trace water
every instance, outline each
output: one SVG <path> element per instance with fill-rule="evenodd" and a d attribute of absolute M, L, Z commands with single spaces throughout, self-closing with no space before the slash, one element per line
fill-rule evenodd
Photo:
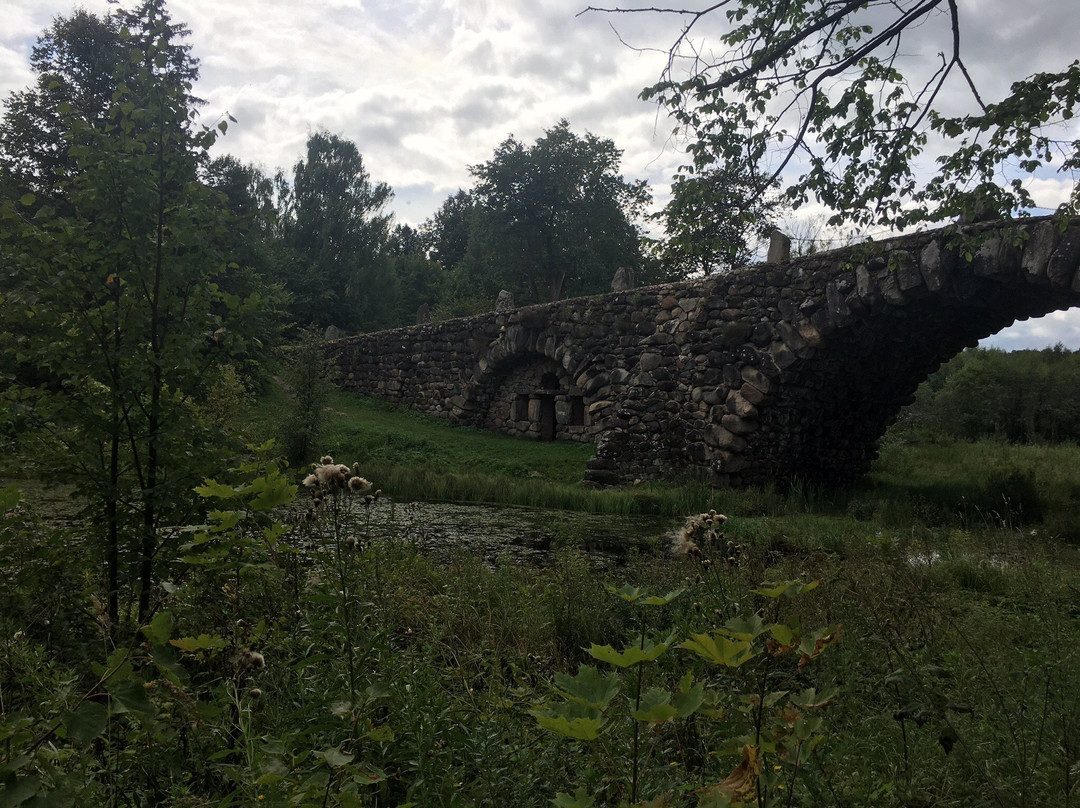
<path fill-rule="evenodd" d="M 669 541 L 664 537 L 680 524 L 674 518 L 653 516 L 624 516 L 505 506 L 424 502 L 395 502 L 381 498 L 371 508 L 370 531 L 373 539 L 415 544 L 420 551 L 445 563 L 464 552 L 495 566 L 501 557 L 517 563 L 543 567 L 549 565 L 560 548 L 571 547 L 583 550 L 595 567 L 603 568 L 621 565 L 634 553 L 646 555 L 666 550 Z M 13 483 L 23 491 L 23 501 L 33 504 L 40 513 L 48 514 L 50 524 L 57 527 L 72 527 L 81 523 L 80 504 L 71 487 L 46 486 L 35 481 L 21 480 L 16 481 L 0 479 L 0 487 Z M 366 529 L 362 520 L 355 531 L 360 538 Z"/>
<path fill-rule="evenodd" d="M 595 566 L 604 567 L 620 565 L 633 553 L 650 554 L 667 545 L 663 536 L 676 526 L 676 521 L 666 517 L 646 516 L 621 516 L 501 506 L 423 502 L 404 503 L 381 500 L 372 506 L 370 529 L 372 539 L 413 543 L 421 551 L 441 561 L 447 561 L 462 553 L 473 555 L 493 565 L 501 558 L 528 565 L 547 566 L 561 547 L 574 547 L 585 551 Z"/>

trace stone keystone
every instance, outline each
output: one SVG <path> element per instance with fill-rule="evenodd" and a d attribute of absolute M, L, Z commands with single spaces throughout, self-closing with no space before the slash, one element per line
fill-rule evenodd
<path fill-rule="evenodd" d="M 1037 226 L 1025 245 L 1021 262 L 1021 267 L 1026 274 L 1032 277 L 1045 277 L 1047 266 L 1059 239 L 1059 232 L 1055 224 L 1050 221 L 1044 221 Z"/>
<path fill-rule="evenodd" d="M 944 285 L 944 277 L 941 248 L 938 240 L 934 238 L 923 250 L 920 257 L 920 269 L 927 288 L 931 291 L 940 291 Z"/>
<path fill-rule="evenodd" d="M 767 255 L 767 264 L 781 264 L 790 262 L 791 240 L 789 237 L 778 230 L 774 230 L 770 236 L 770 243 Z"/>
<path fill-rule="evenodd" d="M 630 290 L 635 287 L 635 274 L 633 268 L 624 266 L 617 269 L 611 284 L 611 290 L 614 292 L 622 292 Z"/>

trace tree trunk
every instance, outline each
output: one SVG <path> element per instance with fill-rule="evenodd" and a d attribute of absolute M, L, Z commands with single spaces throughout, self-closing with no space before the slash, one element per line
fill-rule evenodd
<path fill-rule="evenodd" d="M 164 269 L 165 186 L 166 178 L 164 160 L 165 147 L 164 104 L 160 112 L 158 152 L 158 200 L 155 252 L 154 280 L 150 303 L 150 349 L 153 358 L 146 449 L 147 453 L 145 488 L 143 492 L 143 532 L 140 556 L 140 581 L 139 620 L 141 625 L 149 618 L 151 589 L 153 584 L 153 563 L 157 541 L 156 530 L 156 489 L 158 482 L 158 447 L 161 424 L 161 397 L 163 389 L 163 370 L 161 361 L 163 350 L 163 325 L 160 307 Z"/>

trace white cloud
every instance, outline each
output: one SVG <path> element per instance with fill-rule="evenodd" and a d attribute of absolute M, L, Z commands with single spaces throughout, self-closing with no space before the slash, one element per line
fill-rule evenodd
<path fill-rule="evenodd" d="M 1031 194 L 1036 204 L 1041 208 L 1051 211 L 1070 200 L 1073 189 L 1073 183 L 1063 178 L 1050 178 L 1032 177 L 1023 184 Z"/>
<path fill-rule="evenodd" d="M 1060 342 L 1072 350 L 1080 349 L 1080 319 L 1076 315 L 1076 310 L 1053 312 L 1042 317 L 1020 322 L 1005 330 L 980 342 L 981 347 L 995 347 L 1007 350 L 1034 349 L 1041 349 Z"/>
<path fill-rule="evenodd" d="M 579 0 L 168 0 L 173 19 L 189 25 L 194 54 L 202 61 L 202 76 L 195 92 L 206 100 L 203 117 L 212 122 L 227 112 L 238 118 L 217 148 L 268 170 L 289 169 L 302 155 L 309 132 L 325 129 L 356 141 L 371 175 L 395 188 L 394 210 L 400 219 L 416 224 L 432 214 L 446 196 L 472 183 L 467 166 L 484 162 L 510 133 L 528 143 L 565 116 L 575 131 L 589 130 L 624 149 L 623 175 L 649 180 L 657 205 L 666 201 L 671 174 L 685 160 L 671 140 L 672 123 L 636 95 L 658 78 L 680 21 L 670 15 L 585 13 Z M 1040 70 L 1063 69 L 1074 57 L 1080 5 L 1073 0 L 1018 3 L 1013 0 L 967 0 L 961 6 L 964 51 L 969 68 L 988 100 L 1000 97 L 1012 82 Z M 4 24 L 0 29 L 0 97 L 33 81 L 27 61 L 34 37 L 57 15 L 71 14 L 76 0 L 2 0 Z M 932 18 L 905 40 L 903 56 L 933 67 L 948 42 L 940 18 Z M 1068 196 L 1070 184 L 1051 172 L 1042 172 L 1027 182 L 1039 205 L 1054 207 Z M 1026 326 L 1032 339 L 1065 337 L 1071 347 L 1080 347 L 1078 317 L 1064 313 L 1040 326 Z M 724 17 L 717 12 L 695 28 L 695 42 L 713 48 Z M 957 80 L 943 98 L 958 109 L 970 106 L 970 92 Z M 78 0 L 89 11 L 102 14 L 113 8 L 107 0 Z M 818 209 L 809 205 L 792 226 L 807 229 Z M 1080 138 L 1080 127 L 1061 134 Z"/>

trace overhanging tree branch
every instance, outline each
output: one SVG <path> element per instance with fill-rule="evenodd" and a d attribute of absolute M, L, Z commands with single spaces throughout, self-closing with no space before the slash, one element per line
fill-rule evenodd
<path fill-rule="evenodd" d="M 1052 128 L 1070 120 L 1080 102 L 1080 67 L 1019 81 L 1005 100 L 995 105 L 985 101 L 963 56 L 959 4 L 952 0 L 729 0 L 700 9 L 677 7 L 588 7 L 596 13 L 669 15 L 680 19 L 657 84 L 643 90 L 642 97 L 657 100 L 679 123 L 697 170 L 734 160 L 758 162 L 769 156 L 772 165 L 765 173 L 777 178 L 803 164 L 803 175 L 787 183 L 796 205 L 814 196 L 834 208 L 833 225 L 845 222 L 902 226 L 954 216 L 965 210 L 975 186 L 1007 180 L 993 195 L 1000 211 L 1022 210 L 1033 203 L 1023 184 L 1024 175 L 1054 167 L 1074 175 L 1080 168 L 1080 141 L 1056 138 Z M 924 30 L 934 14 L 940 14 L 946 39 L 939 66 L 926 71 L 900 47 L 905 35 Z M 979 114 L 949 118 L 938 108 L 952 77 L 960 76 Z M 709 14 L 728 24 L 715 35 L 723 49 L 715 56 L 706 48 L 702 22 Z M 931 142 L 939 156 L 934 167 L 917 164 Z M 914 66 L 913 82 L 903 75 Z"/>

